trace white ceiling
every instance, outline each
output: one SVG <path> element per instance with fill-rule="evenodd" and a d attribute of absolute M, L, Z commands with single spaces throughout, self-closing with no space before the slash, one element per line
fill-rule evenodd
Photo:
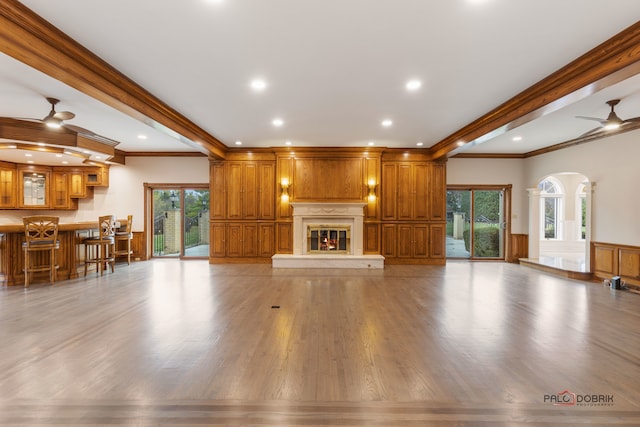
<path fill-rule="evenodd" d="M 637 21 L 640 16 L 639 0 L 204 0 L 82 0 L 22 0 L 23 3 L 228 146 L 242 140 L 242 147 L 284 146 L 287 140 L 294 146 L 379 146 L 399 148 L 415 147 L 420 140 L 428 148 Z M 70 110 L 77 116 L 69 122 L 120 142 L 116 148 L 125 151 L 195 151 L 188 146 L 6 56 L 0 54 L 0 116 L 43 118 L 50 109 L 44 97 L 60 98 L 57 111 Z M 465 151 L 474 153 L 524 153 L 573 138 L 593 128 L 598 123 L 576 119 L 575 115 L 606 117 L 610 109 L 604 102 L 618 97 L 623 100 L 615 110 L 622 119 L 640 116 L 640 79 L 635 77 Z M 268 85 L 262 93 L 251 90 L 250 81 L 260 76 Z M 404 84 L 413 77 L 423 82 L 421 89 L 408 93 Z M 277 116 L 285 121 L 278 129 L 270 123 Z M 380 126 L 385 117 L 394 120 L 390 128 Z M 516 133 L 524 139 L 516 144 L 511 140 Z M 149 136 L 143 141 L 137 138 L 138 133 Z"/>

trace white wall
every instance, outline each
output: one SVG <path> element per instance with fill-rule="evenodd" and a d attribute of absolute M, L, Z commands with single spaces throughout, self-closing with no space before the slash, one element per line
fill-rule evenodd
<path fill-rule="evenodd" d="M 96 221 L 99 215 L 114 214 L 118 218 L 125 218 L 129 214 L 133 214 L 133 231 L 144 231 L 144 183 L 165 184 L 174 183 L 207 184 L 209 180 L 209 163 L 207 157 L 128 157 L 125 166 L 115 165 L 110 167 L 109 188 L 95 188 L 93 198 L 80 199 L 77 211 L 4 210 L 0 211 L 0 224 L 22 223 L 23 215 L 40 214 L 49 214 L 59 216 L 61 223 Z"/>
<path fill-rule="evenodd" d="M 512 199 L 511 232 L 515 234 L 528 234 L 528 195 L 524 172 L 525 159 L 488 159 L 450 158 L 447 164 L 447 185 L 512 185 Z"/>
<path fill-rule="evenodd" d="M 535 187 L 541 178 L 551 174 L 563 172 L 576 172 L 584 175 L 593 183 L 591 241 L 640 246 L 640 198 L 638 194 L 640 183 L 640 131 L 632 131 L 609 138 L 591 142 L 527 159 L 525 163 L 525 180 L 527 187 Z"/>

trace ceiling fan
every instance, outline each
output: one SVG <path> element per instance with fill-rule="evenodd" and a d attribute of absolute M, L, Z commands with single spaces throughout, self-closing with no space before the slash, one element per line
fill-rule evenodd
<path fill-rule="evenodd" d="M 640 122 L 640 117 L 630 118 L 631 119 L 622 120 L 615 112 L 615 106 L 620 102 L 619 98 L 605 102 L 610 106 L 611 110 L 609 114 L 606 119 L 602 119 L 593 117 L 579 116 L 575 117 L 582 119 L 598 121 L 601 126 L 597 128 L 590 130 L 581 136 L 584 136 L 603 130 L 607 131 L 619 129 L 620 127 L 632 122 Z"/>
<path fill-rule="evenodd" d="M 73 119 L 76 115 L 73 113 L 68 111 L 56 112 L 55 109 L 55 105 L 60 102 L 58 99 L 48 97 L 47 100 L 51 105 L 51 109 L 48 115 L 43 118 L 42 121 L 44 124 L 51 128 L 59 128 L 65 123 L 62 121 Z"/>

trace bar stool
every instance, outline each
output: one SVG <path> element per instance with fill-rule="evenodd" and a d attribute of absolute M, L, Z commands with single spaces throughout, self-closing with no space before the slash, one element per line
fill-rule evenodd
<path fill-rule="evenodd" d="M 114 255 L 115 233 L 115 217 L 112 215 L 99 216 L 98 224 L 99 226 L 99 235 L 88 237 L 83 240 L 85 247 L 84 261 L 85 260 L 84 276 L 87 275 L 88 264 L 96 264 L 96 272 L 100 272 L 100 276 L 107 269 L 109 264 L 111 264 L 111 271 L 114 272 L 115 257 Z M 92 258 L 89 256 L 90 252 L 95 253 L 95 257 Z M 91 247 L 95 249 L 90 250 Z"/>
<path fill-rule="evenodd" d="M 23 221 L 25 232 L 25 241 L 22 245 L 24 253 L 24 260 L 25 288 L 29 288 L 30 282 L 29 277 L 30 273 L 48 271 L 51 285 L 55 282 L 58 265 L 56 261 L 56 251 L 60 248 L 60 243 L 58 239 L 58 229 L 59 217 L 39 215 L 23 217 Z M 46 262 L 44 262 L 44 256 L 36 256 L 36 252 L 43 254 L 49 252 Z M 37 263 L 33 265 L 34 258 L 34 257 Z"/>
<path fill-rule="evenodd" d="M 132 229 L 132 215 L 128 215 L 124 229 L 121 224 L 121 231 L 116 230 L 115 235 L 115 249 L 114 254 L 116 257 L 121 256 L 127 256 L 127 264 L 130 265 L 131 255 L 133 252 L 131 248 L 131 243 L 133 238 Z"/>

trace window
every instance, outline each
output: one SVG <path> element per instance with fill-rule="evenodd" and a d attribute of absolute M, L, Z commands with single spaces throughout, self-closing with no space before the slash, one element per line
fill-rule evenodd
<path fill-rule="evenodd" d="M 540 192 L 541 218 L 544 218 L 540 222 L 542 229 L 541 234 L 546 239 L 561 239 L 561 231 L 560 227 L 562 192 L 561 188 L 558 182 L 551 178 L 547 178 L 538 185 Z"/>

